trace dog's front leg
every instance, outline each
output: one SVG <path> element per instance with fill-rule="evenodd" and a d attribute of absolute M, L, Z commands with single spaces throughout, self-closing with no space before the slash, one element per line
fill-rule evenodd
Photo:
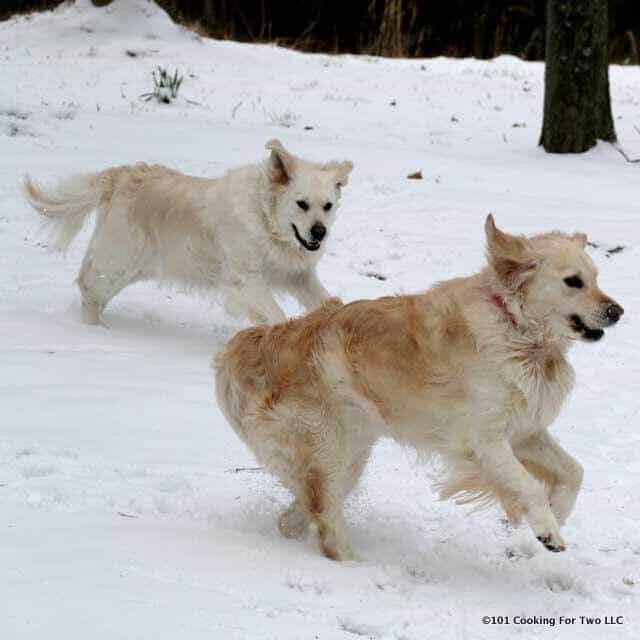
<path fill-rule="evenodd" d="M 289 285 L 288 290 L 306 310 L 311 311 L 317 308 L 326 300 L 331 297 L 329 293 L 322 284 L 314 270 L 310 270 L 294 277 Z"/>
<path fill-rule="evenodd" d="M 497 494 L 508 498 L 519 512 L 523 514 L 537 539 L 550 551 L 565 551 L 565 543 L 561 536 L 558 523 L 550 507 L 544 486 L 534 478 L 517 458 L 510 444 L 504 438 L 497 435 L 490 437 L 484 437 L 473 445 L 473 457 L 486 484 L 493 487 Z"/>
<path fill-rule="evenodd" d="M 548 431 L 544 430 L 514 447 L 514 451 L 518 459 L 522 461 L 535 476 L 539 475 L 541 480 L 549 486 L 549 498 L 552 510 L 558 522 L 562 526 L 574 508 L 577 496 L 582 483 L 583 469 L 579 462 L 566 452 L 555 440 Z"/>
<path fill-rule="evenodd" d="M 267 283 L 263 281 L 253 279 L 249 281 L 237 282 L 227 291 L 227 307 L 232 313 L 247 316 L 253 324 L 278 324 L 286 321 L 286 316 L 269 290 Z"/>

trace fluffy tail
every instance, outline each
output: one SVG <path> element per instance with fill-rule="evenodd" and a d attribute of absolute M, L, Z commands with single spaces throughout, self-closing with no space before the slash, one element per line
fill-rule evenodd
<path fill-rule="evenodd" d="M 265 388 L 265 375 L 264 366 L 260 353 L 260 344 L 269 329 L 266 325 L 262 325 L 243 330 L 234 336 L 223 351 L 217 354 L 214 359 L 213 365 L 216 375 L 216 393 L 218 405 L 227 420 L 242 440 L 247 442 L 247 436 L 242 420 L 246 410 L 249 396 L 255 396 Z"/>
<path fill-rule="evenodd" d="M 27 175 L 24 180 L 24 194 L 34 209 L 46 218 L 54 226 L 54 245 L 57 250 L 65 251 L 82 228 L 88 215 L 98 206 L 102 195 L 101 173 L 94 174 L 82 174 L 74 176 L 62 182 L 55 187 L 46 189 L 35 182 Z"/>
<path fill-rule="evenodd" d="M 221 358 L 214 361 L 214 368 L 216 372 L 215 379 L 215 384 L 217 403 L 219 408 L 236 433 L 243 441 L 247 441 L 246 434 L 241 421 L 242 408 L 244 404 L 244 395 L 233 379 L 229 368 Z"/>

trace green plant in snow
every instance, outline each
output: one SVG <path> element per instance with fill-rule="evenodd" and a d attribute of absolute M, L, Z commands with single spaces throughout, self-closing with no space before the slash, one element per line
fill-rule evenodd
<path fill-rule="evenodd" d="M 158 66 L 157 71 L 152 72 L 154 87 L 152 92 L 143 94 L 139 97 L 147 102 L 154 98 L 160 103 L 168 104 L 177 97 L 178 92 L 183 80 L 183 76 L 179 74 L 177 68 L 172 76 L 165 68 Z"/>

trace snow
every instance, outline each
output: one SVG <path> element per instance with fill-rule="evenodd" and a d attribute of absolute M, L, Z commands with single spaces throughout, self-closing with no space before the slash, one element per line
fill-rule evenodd
<path fill-rule="evenodd" d="M 142 0 L 119 0 L 100 10 L 81 0 L 57 10 L 0 23 L 0 407 L 0 639 L 275 638 L 354 639 L 638 637 L 640 444 L 637 429 L 640 340 L 633 329 L 640 296 L 637 281 L 640 252 L 638 165 L 628 163 L 608 144 L 580 156 L 549 156 L 537 148 L 543 97 L 543 66 L 504 56 L 495 60 L 393 60 L 348 56 L 305 55 L 273 47 L 204 40 L 173 24 L 162 10 Z M 215 298 L 141 283 L 117 296 L 104 316 L 109 329 L 81 325 L 75 277 L 90 229 L 85 230 L 65 259 L 47 250 L 47 236 L 19 193 L 19 178 L 27 171 L 46 183 L 74 172 L 143 160 L 163 163 L 200 175 L 216 175 L 230 167 L 264 157 L 264 141 L 274 137 L 312 160 L 351 159 L 356 164 L 320 274 L 328 288 L 346 300 L 420 290 L 441 279 L 472 273 L 483 264 L 482 221 L 489 210 L 508 231 L 584 230 L 598 246 L 590 251 L 601 269 L 601 287 L 626 307 L 624 319 L 601 343 L 574 347 L 577 388 L 553 430 L 585 467 L 585 485 L 564 532 L 570 548 L 563 554 L 546 553 L 527 529 L 507 529 L 498 510 L 476 512 L 438 500 L 430 488 L 435 472 L 412 452 L 385 440 L 379 446 L 346 512 L 359 561 L 340 565 L 321 557 L 314 540 L 287 541 L 277 533 L 276 518 L 289 499 L 272 477 L 249 468 L 256 464 L 216 409 L 210 359 L 241 324 L 223 313 Z M 639 156 L 640 67 L 611 67 L 613 112 L 620 141 L 631 156 Z M 152 88 L 151 72 L 158 64 L 186 74 L 178 100 L 169 106 L 139 100 Z M 509 627 L 482 624 L 483 616 L 512 616 Z M 551 623 L 515 624 L 515 615 L 554 618 Z M 600 616 L 601 624 L 581 624 L 580 616 Z M 605 617 L 623 616 L 622 625 L 605 625 Z M 578 617 L 574 624 L 560 623 L 559 615 Z M 424 181 L 405 178 L 421 168 Z"/>

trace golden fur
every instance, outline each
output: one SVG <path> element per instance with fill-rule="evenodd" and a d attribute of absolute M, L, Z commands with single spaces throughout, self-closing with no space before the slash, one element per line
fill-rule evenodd
<path fill-rule="evenodd" d="M 316 523 L 323 553 L 334 560 L 352 557 L 342 511 L 343 500 L 360 477 L 374 442 L 383 434 L 440 456 L 448 473 L 441 483 L 442 495 L 463 502 L 498 500 L 513 521 L 525 517 L 537 538 L 551 551 L 565 550 L 559 528 L 572 510 L 582 479 L 582 467 L 553 440 L 548 430 L 572 387 L 575 375 L 565 356 L 571 341 L 579 337 L 596 339 L 623 311 L 597 287 L 595 267 L 583 249 L 587 239 L 581 234 L 570 236 L 556 232 L 530 238 L 512 236 L 499 231 L 489 215 L 486 225 L 488 266 L 478 275 L 443 282 L 424 294 L 362 300 L 345 305 L 335 298 L 305 317 L 275 326 L 255 326 L 236 335 L 215 361 L 217 401 L 234 428 L 264 466 L 277 474 L 296 499 L 279 521 L 286 536 L 302 535 L 310 521 Z M 566 284 L 564 279 L 579 275 L 585 285 L 579 289 Z"/>

